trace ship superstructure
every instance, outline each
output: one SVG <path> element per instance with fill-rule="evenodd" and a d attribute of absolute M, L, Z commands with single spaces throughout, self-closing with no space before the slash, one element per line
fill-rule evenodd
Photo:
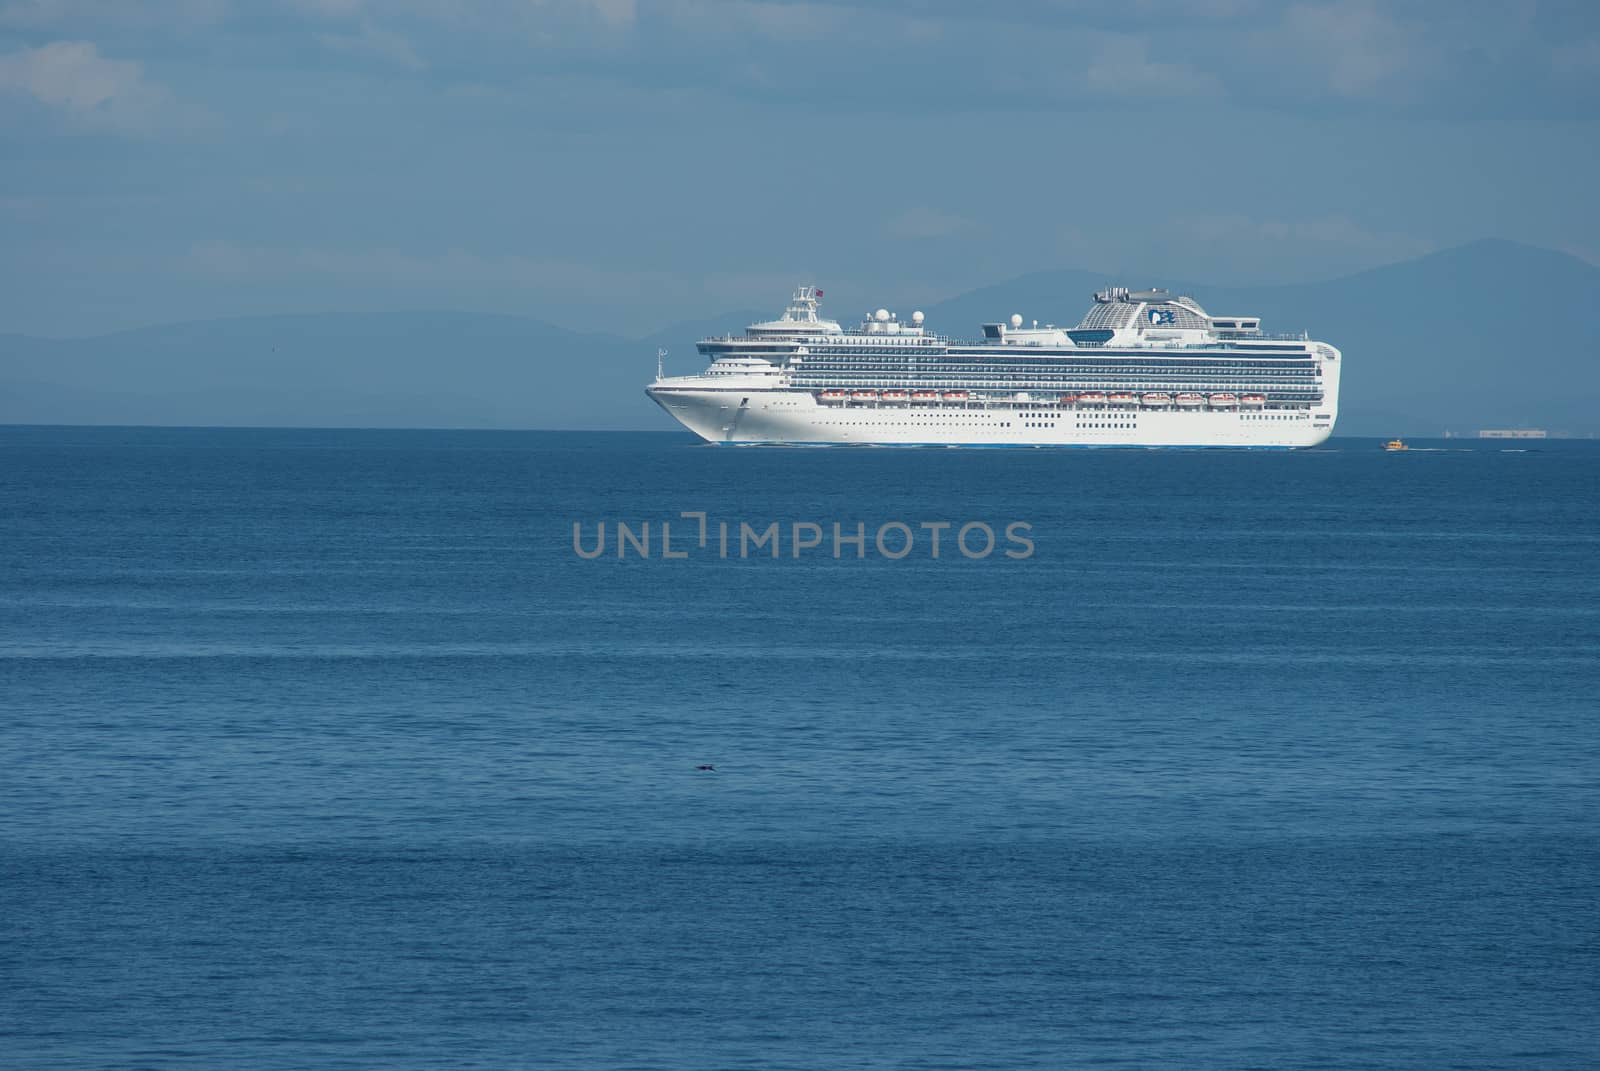
<path fill-rule="evenodd" d="M 904 321 L 882 308 L 848 329 L 818 313 L 823 291 L 801 286 L 780 318 L 750 325 L 743 335 L 706 338 L 697 347 L 711 364 L 697 376 L 659 377 L 646 391 L 680 422 L 710 443 L 1237 447 L 1309 447 L 1328 439 L 1336 420 L 1341 355 L 1335 347 L 1304 336 L 1264 334 L 1257 316 L 1211 316 L 1192 298 L 1160 290 L 1102 289 L 1079 325 L 1025 324 L 1020 314 L 982 327 L 982 339 L 961 342 L 931 332 L 921 311 Z"/>

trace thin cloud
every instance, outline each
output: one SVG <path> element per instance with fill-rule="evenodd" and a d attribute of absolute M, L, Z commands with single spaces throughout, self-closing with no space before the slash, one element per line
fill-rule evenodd
<path fill-rule="evenodd" d="M 413 70 L 420 70 L 426 66 L 405 36 L 378 26 L 368 19 L 363 19 L 355 33 L 320 33 L 317 39 L 324 47 L 349 54 L 371 56 Z"/>
<path fill-rule="evenodd" d="M 1600 74 L 1600 38 L 1593 37 L 1563 44 L 1552 50 L 1552 67 L 1558 74 L 1570 78 L 1591 78 Z"/>
<path fill-rule="evenodd" d="M 1117 36 L 1107 39 L 1089 64 L 1084 75 L 1085 84 L 1094 93 L 1112 96 L 1139 97 L 1186 97 L 1219 95 L 1223 88 L 1217 78 L 1182 64 L 1158 62 L 1150 58 L 1148 42 L 1143 37 Z"/>
<path fill-rule="evenodd" d="M 1434 243 L 1408 235 L 1374 231 L 1345 216 L 1330 216 L 1296 220 L 1260 219 L 1235 214 L 1202 216 L 1182 221 L 1181 228 L 1195 238 L 1205 241 L 1225 241 L 1238 244 L 1336 247 L 1378 258 L 1401 259 L 1418 256 L 1434 250 Z"/>
<path fill-rule="evenodd" d="M 192 274 L 264 280 L 307 277 L 400 287 L 494 286 L 537 294 L 571 294 L 618 293 L 636 289 L 687 296 L 696 289 L 677 272 L 628 269 L 612 270 L 577 261 L 516 255 L 491 255 L 456 248 L 437 253 L 419 253 L 396 248 L 347 248 L 308 246 L 265 246 L 219 241 L 193 243 L 181 261 Z"/>
<path fill-rule="evenodd" d="M 76 26 L 90 27 L 103 32 L 120 28 L 158 28 L 168 32 L 175 26 L 204 26 L 219 23 L 229 12 L 229 0 L 14 0 L 0 8 L 0 25 L 23 29 L 53 29 L 57 32 Z"/>
<path fill-rule="evenodd" d="M 1331 3 L 1298 3 L 1288 7 L 1279 26 L 1264 33 L 1262 44 L 1277 54 L 1293 57 L 1293 68 L 1320 75 L 1325 88 L 1344 98 L 1372 97 L 1399 83 L 1417 81 L 1433 64 L 1426 37 L 1364 0 Z"/>
<path fill-rule="evenodd" d="M 255 66 L 302 68 L 304 39 L 319 42 L 339 64 L 384 62 L 400 73 L 428 68 L 440 82 L 472 80 L 515 89 L 533 71 L 588 77 L 650 94 L 687 87 L 739 102 L 802 96 L 812 110 L 893 112 L 1057 110 L 1194 101 L 1208 108 L 1219 100 L 1286 114 L 1393 113 L 1479 118 L 1593 115 L 1600 98 L 1590 92 L 1598 61 L 1592 25 L 1481 0 L 1418 7 L 1363 0 L 1134 0 L 1119 6 L 1084 0 L 1041 0 L 988 7 L 949 0 L 506 0 L 260 0 L 0 0 L 0 26 L 55 37 L 93 40 L 121 55 L 155 55 L 177 31 L 187 41 L 250 55 Z"/>
<path fill-rule="evenodd" d="M 138 61 L 112 59 L 102 56 L 95 44 L 85 41 L 60 41 L 0 56 L 0 89 L 27 95 L 82 129 L 128 135 L 152 134 L 182 123 L 188 117 L 168 90 L 147 80 Z"/>
<path fill-rule="evenodd" d="M 676 0 L 656 8 L 651 12 L 673 22 L 681 29 L 707 37 L 753 36 L 783 42 L 812 42 L 823 41 L 848 32 L 853 12 L 829 4 L 752 2 L 732 4 L 715 0 Z"/>
<path fill-rule="evenodd" d="M 982 229 L 972 220 L 953 213 L 922 206 L 912 206 L 902 211 L 885 222 L 883 229 L 885 235 L 892 238 L 913 239 L 933 239 L 950 237 L 977 232 Z"/>

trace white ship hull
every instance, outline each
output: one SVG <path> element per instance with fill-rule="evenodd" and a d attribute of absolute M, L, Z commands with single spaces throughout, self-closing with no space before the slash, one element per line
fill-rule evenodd
<path fill-rule="evenodd" d="M 709 337 L 697 346 L 712 362 L 701 375 L 658 378 L 646 391 L 666 412 L 709 443 L 745 444 L 1247 448 L 1309 448 L 1327 440 L 1337 419 L 1340 351 L 1306 336 L 1263 335 L 1256 317 L 1212 317 L 1191 298 L 1160 291 L 1104 290 L 1078 328 L 1025 327 L 1019 313 L 1005 323 L 985 324 L 983 341 L 963 344 L 929 333 L 919 311 L 905 324 L 881 308 L 851 331 L 816 314 L 821 290 L 801 286 L 781 319 L 751 325 L 743 336 Z"/>
<path fill-rule="evenodd" d="M 1251 411 L 1104 409 L 1073 409 L 1042 403 L 938 405 L 828 404 L 806 391 L 762 389 L 696 389 L 693 377 L 665 379 L 649 388 L 649 394 L 668 413 L 707 442 L 728 444 L 889 445 L 1232 448 L 1305 448 L 1320 444 L 1330 437 L 1336 414 L 1330 410 L 1290 413 Z"/>

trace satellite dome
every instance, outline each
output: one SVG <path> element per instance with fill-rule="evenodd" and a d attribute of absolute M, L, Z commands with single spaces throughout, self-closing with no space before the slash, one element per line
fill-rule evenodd
<path fill-rule="evenodd" d="M 919 310 L 913 312 L 912 319 L 913 323 L 919 325 L 924 322 L 924 313 Z"/>
<path fill-rule="evenodd" d="M 1019 314 L 1013 314 L 1010 319 L 1010 324 L 1013 329 L 1021 328 L 1023 321 L 1023 317 Z"/>
<path fill-rule="evenodd" d="M 874 315 L 875 320 L 879 322 L 887 322 L 890 317 L 888 310 L 883 308 L 879 308 Z"/>

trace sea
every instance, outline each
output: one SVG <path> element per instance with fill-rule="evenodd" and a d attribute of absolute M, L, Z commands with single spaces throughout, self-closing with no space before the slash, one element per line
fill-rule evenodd
<path fill-rule="evenodd" d="M 680 434 L 0 427 L 0 1067 L 22 1069 L 1593 1068 L 1600 1065 L 1600 441 L 1417 441 L 1404 453 L 1358 438 L 1297 452 L 710 447 Z"/>

